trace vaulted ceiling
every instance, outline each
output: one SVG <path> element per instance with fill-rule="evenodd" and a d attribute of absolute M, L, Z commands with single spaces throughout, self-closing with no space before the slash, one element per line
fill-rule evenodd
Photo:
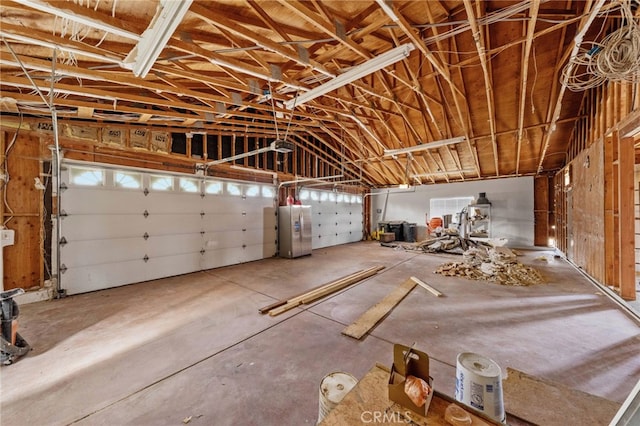
<path fill-rule="evenodd" d="M 158 35 L 143 35 L 159 25 L 156 16 L 166 12 L 164 0 L 77 0 L 73 1 L 5 0 L 0 4 L 2 45 L 0 55 L 2 114 L 50 115 L 47 103 L 52 101 L 59 119 L 106 122 L 190 132 L 235 132 L 253 136 L 284 139 L 321 154 L 367 186 L 443 182 L 534 174 L 561 168 L 584 93 L 567 90 L 562 81 L 562 70 L 574 52 L 576 34 L 592 40 L 608 26 L 607 12 L 615 9 L 616 1 L 515 1 L 255 0 L 193 1 L 164 46 Z M 358 79 L 298 105 L 297 98 L 353 69 L 366 69 L 373 59 L 405 44 L 409 55 L 377 71 L 366 71 Z M 137 51 L 150 50 L 149 43 L 161 46 L 158 57 L 144 77 L 132 67 Z M 385 151 L 425 144 L 425 149 L 392 155 Z M 432 142 L 461 137 L 460 142 L 427 148 Z"/>

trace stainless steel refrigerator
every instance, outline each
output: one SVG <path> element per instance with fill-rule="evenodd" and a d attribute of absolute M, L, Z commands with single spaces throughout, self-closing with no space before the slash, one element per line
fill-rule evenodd
<path fill-rule="evenodd" d="M 312 248 L 312 233 L 311 206 L 293 205 L 287 206 L 280 206 L 278 212 L 279 253 L 281 257 L 293 258 L 311 254 Z"/>

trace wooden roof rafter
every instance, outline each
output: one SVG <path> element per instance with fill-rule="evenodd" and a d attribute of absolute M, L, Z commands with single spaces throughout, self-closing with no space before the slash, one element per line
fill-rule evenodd
<path fill-rule="evenodd" d="M 529 13 L 529 23 L 527 24 L 526 41 L 523 46 L 522 53 L 521 79 L 520 90 L 520 99 L 518 117 L 517 147 L 516 154 L 516 165 L 515 174 L 518 175 L 520 166 L 520 155 L 524 132 L 524 125 L 525 103 L 527 95 L 528 75 L 530 56 L 533 44 L 535 30 L 539 9 L 539 2 L 535 1 L 533 3 Z M 535 94 L 531 93 L 531 97 Z"/>
<path fill-rule="evenodd" d="M 485 86 L 485 91 L 487 106 L 487 111 L 490 128 L 493 154 L 494 156 L 494 165 L 496 176 L 499 176 L 499 167 L 497 143 L 496 137 L 495 108 L 495 103 L 493 91 L 493 82 L 491 77 L 487 59 L 487 52 L 485 38 L 478 24 L 471 0 L 464 0 L 465 10 L 466 10 L 473 36 L 482 69 Z"/>

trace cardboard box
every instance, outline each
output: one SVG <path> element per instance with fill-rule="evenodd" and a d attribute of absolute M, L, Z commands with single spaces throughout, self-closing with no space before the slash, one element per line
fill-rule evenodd
<path fill-rule="evenodd" d="M 426 417 L 433 394 L 433 380 L 429 373 L 429 359 L 427 354 L 404 345 L 394 344 L 394 359 L 390 374 L 388 387 L 389 395 L 389 399 L 418 414 Z M 404 390 L 405 382 L 405 378 L 410 375 L 417 377 L 428 383 L 431 390 L 424 405 L 420 407 L 416 406 L 406 394 Z"/>
<path fill-rule="evenodd" d="M 395 233 L 386 233 L 384 232 L 380 234 L 380 241 L 386 243 L 395 241 Z"/>

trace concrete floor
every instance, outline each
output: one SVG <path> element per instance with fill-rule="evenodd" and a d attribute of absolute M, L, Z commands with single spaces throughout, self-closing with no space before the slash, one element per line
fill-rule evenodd
<path fill-rule="evenodd" d="M 562 259 L 554 259 L 552 252 L 528 251 L 519 260 L 540 269 L 549 283 L 532 287 L 511 287 L 432 274 L 437 265 L 460 257 L 410 253 L 382 247 L 372 241 L 313 251 L 313 256 L 296 259 L 271 259 L 44 302 L 21 306 L 20 333 L 35 349 L 15 364 L 1 369 L 1 425 L 180 425 L 189 416 L 193 425 L 315 425 L 318 413 L 318 387 L 324 374 L 342 370 L 361 378 L 377 361 L 390 366 L 393 342 L 412 344 L 430 354 L 433 382 L 437 390 L 453 396 L 457 353 L 465 351 L 477 352 L 493 359 L 505 370 L 510 367 L 621 403 L 640 377 L 640 329 L 635 321 Z M 380 274 L 315 304 L 275 317 L 259 315 L 257 309 L 270 303 L 356 271 L 378 265 L 387 267 Z M 360 342 L 340 334 L 341 330 L 411 275 L 419 277 L 447 295 L 439 299 L 417 286 L 374 331 Z"/>

